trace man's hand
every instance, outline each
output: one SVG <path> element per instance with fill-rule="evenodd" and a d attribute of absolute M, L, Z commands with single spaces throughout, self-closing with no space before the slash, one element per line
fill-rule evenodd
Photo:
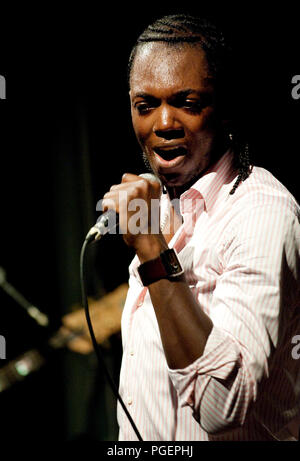
<path fill-rule="evenodd" d="M 167 248 L 167 244 L 160 230 L 159 223 L 159 206 L 153 206 L 154 199 L 158 205 L 161 192 L 161 187 L 159 183 L 155 181 L 151 181 L 132 174 L 127 173 L 123 175 L 121 184 L 112 186 L 109 192 L 105 194 L 102 203 L 103 212 L 109 209 L 113 209 L 119 214 L 119 226 L 126 244 L 134 248 L 141 262 L 154 258 Z"/>

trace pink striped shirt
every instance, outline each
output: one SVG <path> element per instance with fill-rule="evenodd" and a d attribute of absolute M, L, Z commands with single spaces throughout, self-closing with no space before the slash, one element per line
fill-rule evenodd
<path fill-rule="evenodd" d="M 300 362 L 292 354 L 294 335 L 300 335 L 300 249 L 299 206 L 287 189 L 269 172 L 262 168 L 254 167 L 248 179 L 239 185 L 234 195 L 229 195 L 237 174 L 232 165 L 232 154 L 229 150 L 211 169 L 180 197 L 180 206 L 183 222 L 168 246 L 176 249 L 190 287 L 202 310 L 212 319 L 214 325 L 202 356 L 184 369 L 170 369 L 166 361 L 155 314 L 148 290 L 142 286 L 137 270 L 139 262 L 136 256 L 130 266 L 129 290 L 122 318 L 123 357 L 120 378 L 120 393 L 143 439 L 148 441 L 263 440 L 295 440 L 300 420 Z M 122 408 L 118 405 L 119 440 L 138 440 Z M 162 210 L 168 198 L 162 195 Z"/>

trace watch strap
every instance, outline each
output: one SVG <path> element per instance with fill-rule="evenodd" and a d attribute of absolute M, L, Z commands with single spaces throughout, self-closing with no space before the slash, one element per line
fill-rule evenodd
<path fill-rule="evenodd" d="M 161 253 L 160 256 L 152 260 L 147 261 L 138 267 L 138 271 L 142 282 L 145 287 L 161 279 L 167 278 L 171 278 L 176 277 L 184 273 L 174 249 L 168 249 Z"/>

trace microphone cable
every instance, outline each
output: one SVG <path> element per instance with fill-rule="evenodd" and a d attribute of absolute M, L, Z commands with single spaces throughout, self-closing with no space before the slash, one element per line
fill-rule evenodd
<path fill-rule="evenodd" d="M 95 337 L 94 331 L 92 325 L 89 312 L 88 300 L 86 292 L 85 265 L 86 250 L 89 243 L 94 240 L 94 235 L 88 235 L 85 240 L 82 246 L 80 257 L 80 281 L 81 285 L 82 301 L 85 312 L 86 319 L 94 350 L 95 351 L 99 366 L 103 368 L 105 374 L 112 390 L 115 396 L 120 403 L 139 441 L 143 441 L 143 440 L 134 422 L 123 401 L 113 380 L 110 375 L 105 363 L 104 359 L 100 351 L 100 348 Z"/>

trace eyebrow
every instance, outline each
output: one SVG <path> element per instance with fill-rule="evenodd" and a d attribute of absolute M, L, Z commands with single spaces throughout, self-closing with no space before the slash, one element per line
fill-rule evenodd
<path fill-rule="evenodd" d="M 209 91 L 202 91 L 190 88 L 186 88 L 188 89 L 181 90 L 177 92 L 173 95 L 170 97 L 173 98 L 184 97 L 192 93 L 195 93 L 200 96 L 211 92 Z M 160 99 L 148 93 L 144 92 L 139 92 L 133 95 L 133 99 L 141 97 L 139 98 L 150 99 L 148 98 L 156 99 Z"/>

